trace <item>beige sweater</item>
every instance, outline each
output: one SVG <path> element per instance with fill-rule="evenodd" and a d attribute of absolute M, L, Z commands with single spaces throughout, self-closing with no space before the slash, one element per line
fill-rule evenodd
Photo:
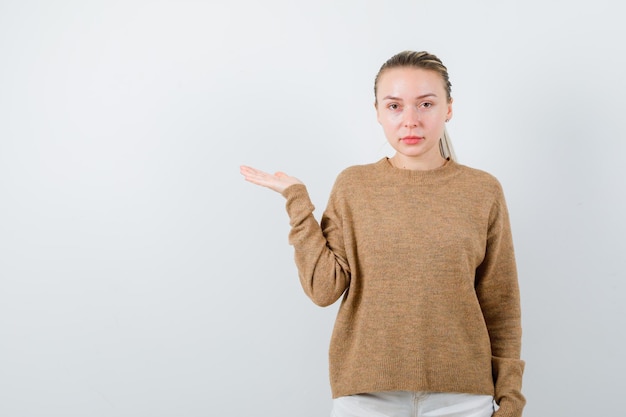
<path fill-rule="evenodd" d="M 328 306 L 342 297 L 330 345 L 330 378 L 333 397 L 368 392 L 395 390 L 473 393 L 493 395 L 501 408 L 494 415 L 500 417 L 521 416 L 525 400 L 520 391 L 524 363 L 520 359 L 521 327 L 518 283 L 507 209 L 500 183 L 489 174 L 449 161 L 443 167 L 429 171 L 402 170 L 393 168 L 386 157 L 374 164 L 350 167 L 338 176 L 320 225 L 313 216 L 314 207 L 303 184 L 291 186 L 284 193 L 291 226 L 290 237 L 303 290 L 317 305 Z"/>

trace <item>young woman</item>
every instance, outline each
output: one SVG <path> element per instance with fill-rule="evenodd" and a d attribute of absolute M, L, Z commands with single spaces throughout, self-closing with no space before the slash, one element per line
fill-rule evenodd
<path fill-rule="evenodd" d="M 395 154 L 371 164 L 349 167 L 338 176 L 320 223 L 313 217 L 313 207 L 303 182 L 284 173 L 269 174 L 244 165 L 240 169 L 246 180 L 283 194 L 291 224 L 290 238 L 303 290 L 317 305 L 328 306 L 343 296 L 330 344 L 330 377 L 333 396 L 333 417 L 398 416 L 521 417 L 525 401 L 520 389 L 524 364 L 520 359 L 521 341 L 521 320 L 518 283 L 508 214 L 501 186 L 492 175 L 454 162 L 444 126 L 452 117 L 451 86 L 446 68 L 437 57 L 426 52 L 404 51 L 390 58 L 379 70 L 374 87 L 377 118 Z"/>

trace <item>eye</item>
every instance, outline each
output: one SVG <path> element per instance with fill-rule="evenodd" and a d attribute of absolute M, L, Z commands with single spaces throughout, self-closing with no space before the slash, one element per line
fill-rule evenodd
<path fill-rule="evenodd" d="M 388 104 L 387 108 L 391 110 L 397 110 L 399 109 L 399 105 L 396 103 L 392 103 Z"/>
<path fill-rule="evenodd" d="M 424 102 L 426 103 L 422 103 L 422 107 L 427 108 L 429 108 L 433 106 L 433 104 L 429 102 Z"/>

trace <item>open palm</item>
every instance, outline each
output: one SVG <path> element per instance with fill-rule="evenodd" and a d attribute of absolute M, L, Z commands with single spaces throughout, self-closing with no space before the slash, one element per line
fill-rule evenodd
<path fill-rule="evenodd" d="M 282 193 L 287 188 L 292 185 L 299 184 L 303 184 L 301 181 L 294 177 L 288 175 L 282 172 L 277 172 L 272 174 L 247 166 L 240 166 L 240 173 L 244 176 L 245 180 L 257 185 L 264 186 L 277 192 Z"/>

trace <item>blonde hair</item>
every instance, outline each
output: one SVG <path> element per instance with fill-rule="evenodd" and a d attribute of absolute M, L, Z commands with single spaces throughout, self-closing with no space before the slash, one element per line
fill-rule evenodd
<path fill-rule="evenodd" d="M 456 162 L 457 158 L 452 145 L 449 134 L 446 127 L 444 127 L 444 131 L 439 143 L 440 153 L 445 159 L 449 159 Z"/>
<path fill-rule="evenodd" d="M 424 69 L 433 71 L 441 76 L 446 91 L 447 101 L 451 103 L 451 84 L 447 69 L 440 59 L 436 56 L 425 51 L 415 52 L 417 51 L 403 51 L 389 58 L 380 68 L 375 78 L 374 86 L 375 104 L 377 104 L 377 89 L 379 80 L 382 74 L 388 69 L 402 67 L 411 67 Z M 444 126 L 444 131 L 439 144 L 441 154 L 445 159 L 457 160 L 447 129 Z"/>

